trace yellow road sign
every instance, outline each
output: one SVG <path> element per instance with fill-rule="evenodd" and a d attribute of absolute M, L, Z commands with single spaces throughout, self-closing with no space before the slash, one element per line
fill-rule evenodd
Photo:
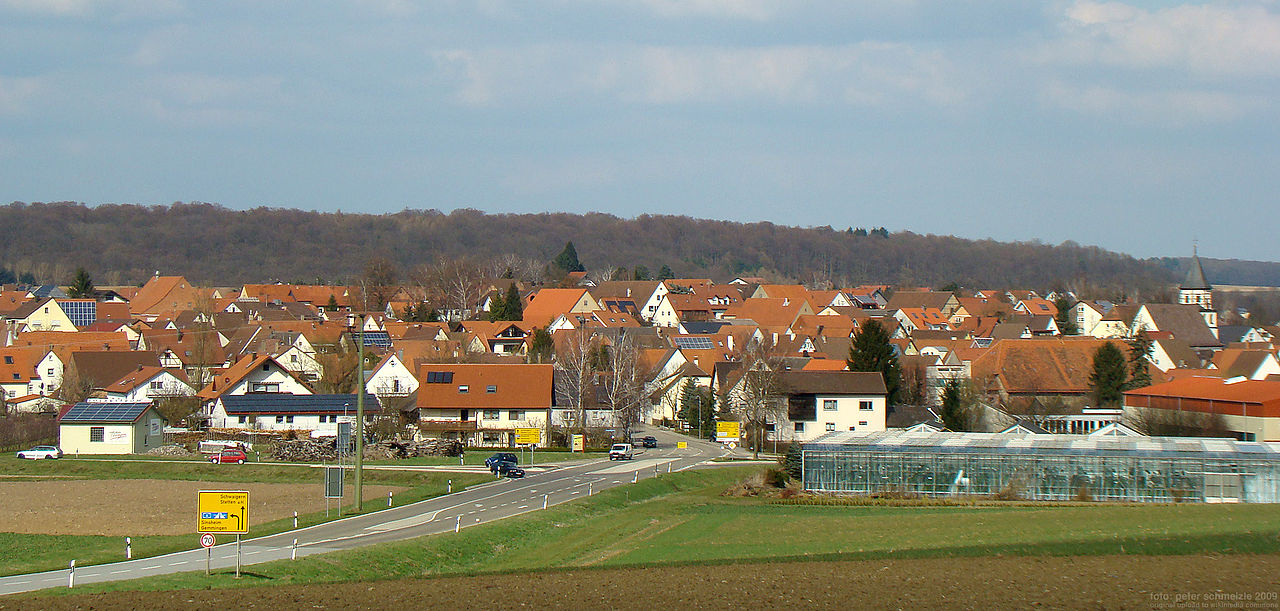
<path fill-rule="evenodd" d="M 249 495 L 248 491 L 230 491 L 202 490 L 198 493 L 197 511 L 198 533 L 221 533 L 248 534 L 248 513 Z"/>
<path fill-rule="evenodd" d="M 722 442 L 737 441 L 740 436 L 739 422 L 717 422 L 716 427 L 716 437 L 717 441 Z"/>
<path fill-rule="evenodd" d="M 577 452 L 585 452 L 585 436 L 581 434 L 573 434 L 572 437 L 572 451 Z"/>
<path fill-rule="evenodd" d="M 516 444 L 540 444 L 542 430 L 538 428 L 515 428 L 516 436 Z"/>
<path fill-rule="evenodd" d="M 677 449 L 686 449 L 687 447 L 687 442 L 677 442 Z"/>

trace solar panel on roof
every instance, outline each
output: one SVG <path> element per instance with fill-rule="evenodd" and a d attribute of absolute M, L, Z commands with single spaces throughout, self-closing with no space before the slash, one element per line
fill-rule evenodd
<path fill-rule="evenodd" d="M 702 337 L 677 336 L 672 339 L 677 347 L 683 349 L 713 349 L 714 345 L 710 338 Z"/>
<path fill-rule="evenodd" d="M 96 307 L 97 303 L 94 301 L 58 301 L 59 305 L 71 321 L 74 326 L 81 327 L 90 326 L 96 322 Z"/>
<path fill-rule="evenodd" d="M 149 407 L 151 403 L 96 402 L 82 402 L 73 406 L 62 418 L 61 422 L 133 422 Z"/>
<path fill-rule="evenodd" d="M 363 334 L 363 341 L 364 345 L 382 348 L 390 348 L 392 343 L 387 332 L 383 331 L 365 331 Z"/>

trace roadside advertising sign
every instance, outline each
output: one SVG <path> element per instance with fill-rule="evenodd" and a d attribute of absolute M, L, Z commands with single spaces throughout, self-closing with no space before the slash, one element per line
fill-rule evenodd
<path fill-rule="evenodd" d="M 585 436 L 581 434 L 573 434 L 572 437 L 572 451 L 577 452 L 585 452 Z"/>

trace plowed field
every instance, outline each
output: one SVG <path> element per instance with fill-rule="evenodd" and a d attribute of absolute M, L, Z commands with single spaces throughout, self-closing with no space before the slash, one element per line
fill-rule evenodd
<path fill-rule="evenodd" d="M 0 599 L 0 609 L 297 609 L 667 609 L 976 609 L 1040 607 L 1078 609 L 1280 609 L 1280 556 L 1272 555 L 1187 556 L 1007 557 L 770 563 L 630 569 L 589 570 L 223 590 L 194 590 L 150 593 L 126 592 L 38 599 Z"/>
<path fill-rule="evenodd" d="M 159 480 L 94 480 L 0 481 L 0 499 L 3 499 L 0 531 L 27 534 L 127 536 L 184 534 L 194 532 L 196 493 L 200 489 L 249 490 L 251 524 L 259 524 L 293 515 L 294 510 L 302 514 L 325 510 L 321 484 L 236 483 Z M 403 489 L 389 486 L 364 486 L 365 499 L 385 498 L 388 492 Z"/>

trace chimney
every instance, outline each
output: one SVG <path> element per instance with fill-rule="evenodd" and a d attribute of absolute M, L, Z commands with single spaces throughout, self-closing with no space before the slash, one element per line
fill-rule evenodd
<path fill-rule="evenodd" d="M 732 334 L 727 336 L 727 347 L 730 351 L 734 350 L 734 338 Z"/>
<path fill-rule="evenodd" d="M 628 287 L 626 290 L 626 295 L 628 298 L 631 297 L 632 293 L 632 289 Z"/>

